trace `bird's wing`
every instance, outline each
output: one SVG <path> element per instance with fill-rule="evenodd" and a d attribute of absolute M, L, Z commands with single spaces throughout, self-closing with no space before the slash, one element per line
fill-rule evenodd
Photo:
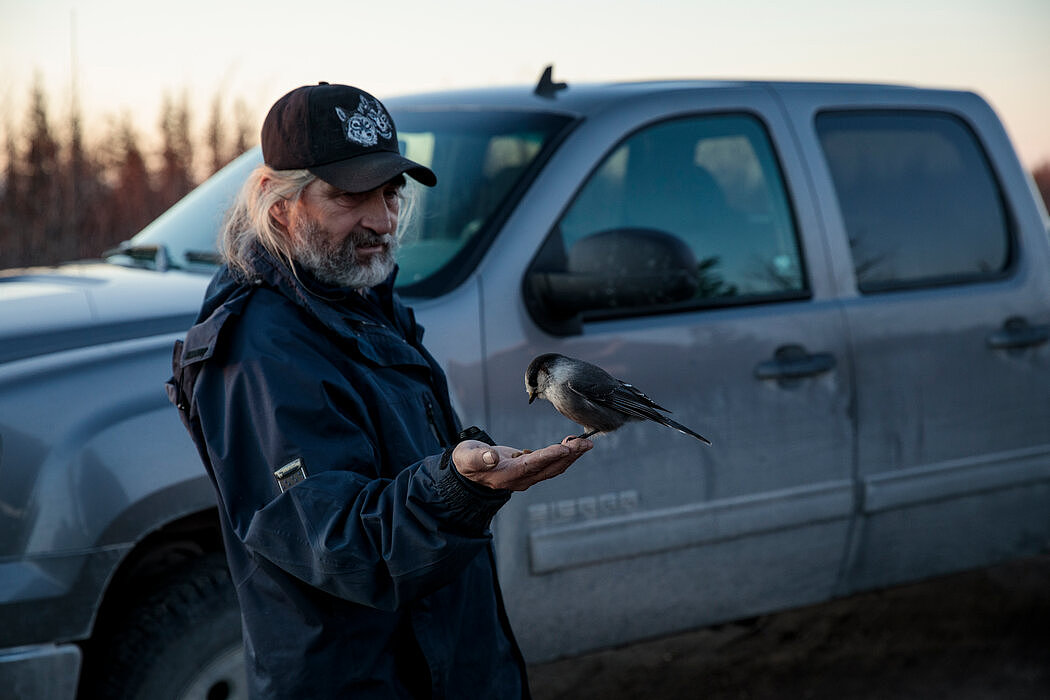
<path fill-rule="evenodd" d="M 667 411 L 631 385 L 622 383 L 602 398 L 602 405 L 618 410 L 628 415 L 641 419 L 647 419 L 659 422 L 663 422 L 664 416 L 658 411 Z"/>
<path fill-rule="evenodd" d="M 662 407 L 638 389 L 632 385 L 624 382 L 618 382 L 619 385 L 614 393 L 619 396 L 624 396 L 625 400 L 634 401 L 650 408 L 665 412 L 670 413 L 669 409 Z"/>
<path fill-rule="evenodd" d="M 610 377 L 607 379 L 603 379 L 595 381 L 584 381 L 577 378 L 571 380 L 567 380 L 565 384 L 574 394 L 587 401 L 600 405 L 607 405 L 608 397 L 614 392 L 617 387 L 617 381 Z"/>
<path fill-rule="evenodd" d="M 642 420 L 650 420 L 692 436 L 709 445 L 712 444 L 709 440 L 696 432 L 664 415 L 660 411 L 669 412 L 633 386 L 622 382 L 617 382 L 616 386 L 609 387 L 605 393 L 591 395 L 591 400 L 604 407 L 614 409 L 626 415 Z"/>
<path fill-rule="evenodd" d="M 658 411 L 666 411 L 633 386 L 610 377 L 599 381 L 586 381 L 574 380 L 566 382 L 569 389 L 584 400 L 601 407 L 614 410 L 636 419 L 660 421 L 664 418 Z"/>

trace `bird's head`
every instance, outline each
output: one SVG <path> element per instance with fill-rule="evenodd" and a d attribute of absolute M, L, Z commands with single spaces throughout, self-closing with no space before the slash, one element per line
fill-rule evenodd
<path fill-rule="evenodd" d="M 550 367 L 560 356 L 552 352 L 535 357 L 530 363 L 525 373 L 525 387 L 528 394 L 530 405 L 536 398 L 545 398 L 545 392 L 550 380 Z"/>

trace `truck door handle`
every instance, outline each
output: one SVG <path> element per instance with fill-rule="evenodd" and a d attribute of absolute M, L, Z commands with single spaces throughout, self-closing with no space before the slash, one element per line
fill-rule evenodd
<path fill-rule="evenodd" d="M 987 345 L 993 349 L 1015 349 L 1038 345 L 1043 343 L 1050 339 L 1050 325 L 1030 325 L 1027 320 L 1022 317 L 1015 316 L 1007 319 L 1000 330 L 994 332 L 987 337 Z"/>
<path fill-rule="evenodd" d="M 829 371 L 835 367 L 836 361 L 832 354 L 823 352 L 810 354 L 802 345 L 790 344 L 779 347 L 775 352 L 773 359 L 759 363 L 755 368 L 755 374 L 756 378 L 765 380 L 770 379 L 782 380 L 799 379 L 816 375 Z"/>

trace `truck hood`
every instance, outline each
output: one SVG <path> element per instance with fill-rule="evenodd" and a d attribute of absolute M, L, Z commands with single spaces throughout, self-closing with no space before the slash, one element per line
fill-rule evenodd
<path fill-rule="evenodd" d="M 194 322 L 209 280 L 207 275 L 175 271 L 162 272 L 129 268 L 99 262 L 70 264 L 48 268 L 26 268 L 0 272 L 0 362 L 92 345 L 184 331 Z"/>

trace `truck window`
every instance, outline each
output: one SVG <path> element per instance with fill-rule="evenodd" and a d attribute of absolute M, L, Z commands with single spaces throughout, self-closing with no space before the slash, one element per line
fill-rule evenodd
<path fill-rule="evenodd" d="M 472 109 L 415 109 L 399 111 L 393 108 L 404 155 L 432 168 L 439 176 L 439 184 L 433 188 L 415 187 L 403 217 L 404 246 L 399 250 L 398 290 L 407 297 L 430 298 L 445 292 L 467 276 L 499 228 L 499 219 L 512 209 L 514 199 L 554 146 L 560 134 L 574 123 L 570 118 L 559 114 Z"/>
<path fill-rule="evenodd" d="M 996 279 L 1008 268 L 1011 256 L 1011 236 L 1002 194 L 985 155 L 972 132 L 961 119 L 949 114 L 926 111 L 866 111 L 827 111 L 816 116 L 816 127 L 838 198 L 852 253 L 858 287 L 862 292 Z"/>
<path fill-rule="evenodd" d="M 620 143 L 586 182 L 558 226 L 571 261 L 572 246 L 603 231 L 627 228 L 655 229 L 681 239 L 693 253 L 698 277 L 695 292 L 671 305 L 676 308 L 716 305 L 780 296 L 796 297 L 806 289 L 795 225 L 782 177 L 765 129 L 757 119 L 745 114 L 684 117 L 647 127 Z"/>

